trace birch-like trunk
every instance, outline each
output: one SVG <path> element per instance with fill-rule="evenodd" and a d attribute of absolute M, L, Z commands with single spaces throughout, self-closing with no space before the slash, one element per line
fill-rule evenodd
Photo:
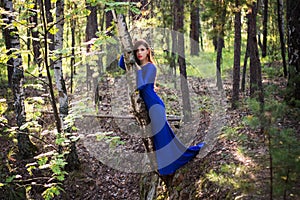
<path fill-rule="evenodd" d="M 127 25 L 124 16 L 120 14 L 116 16 L 113 11 L 115 22 L 116 20 L 118 32 L 122 47 L 126 69 L 126 77 L 128 89 L 129 97 L 131 102 L 133 115 L 134 115 L 137 121 L 143 130 L 144 136 L 142 139 L 145 147 L 148 153 L 149 159 L 151 163 L 149 164 L 156 165 L 152 162 L 156 159 L 155 158 L 153 153 L 154 149 L 151 133 L 149 133 L 146 127 L 150 122 L 150 119 L 143 100 L 140 97 L 137 91 L 136 86 L 136 74 L 135 61 L 132 40 L 127 28 Z M 156 185 L 158 181 L 157 177 L 154 173 L 151 177 L 152 184 L 149 187 L 149 183 L 147 181 L 142 183 L 141 187 L 144 192 L 140 195 L 145 199 L 153 199 L 155 196 Z"/>
<path fill-rule="evenodd" d="M 61 130 L 58 130 L 58 133 L 67 132 L 71 131 L 66 129 L 67 128 L 64 124 L 64 120 L 65 118 L 68 114 L 68 97 L 65 83 L 63 75 L 62 64 L 62 59 L 61 54 L 57 54 L 58 59 L 54 66 L 55 77 L 56 81 L 56 86 L 58 91 L 59 97 L 58 95 L 59 105 L 59 114 L 61 122 L 62 128 L 61 126 Z M 57 25 L 58 31 L 55 36 L 55 50 L 62 50 L 63 48 L 63 34 L 64 28 L 63 30 L 64 22 L 64 0 L 58 0 L 56 3 L 56 15 Z M 74 141 L 72 141 L 69 147 L 69 153 L 66 158 L 66 160 L 68 164 L 66 166 L 66 170 L 71 171 L 72 171 L 79 168 L 79 164 L 80 164 L 77 153 L 76 146 Z"/>
<path fill-rule="evenodd" d="M 54 71 L 56 83 L 56 86 L 59 94 L 58 98 L 59 102 L 59 114 L 62 126 L 63 126 L 63 122 L 64 118 L 68 115 L 68 97 L 64 80 L 62 66 L 62 61 L 61 54 L 57 54 L 57 59 L 54 66 Z M 64 9 L 64 1 L 62 0 L 58 0 L 56 3 L 56 18 L 57 24 L 56 24 L 58 31 L 55 35 L 55 40 L 54 38 L 55 44 L 55 50 L 59 50 L 63 49 L 63 39 L 64 13 L 63 15 Z M 63 130 L 58 130 L 59 133 Z"/>
<path fill-rule="evenodd" d="M 3 19 L 8 25 L 4 30 L 3 28 L 5 42 L 6 46 L 9 50 L 8 55 L 13 53 L 16 55 L 13 57 L 11 57 L 7 64 L 13 68 L 12 80 L 12 84 L 11 86 L 14 98 L 14 107 L 16 118 L 16 123 L 19 128 L 25 124 L 26 120 L 26 115 L 24 101 L 24 92 L 23 87 L 24 77 L 23 64 L 21 54 L 15 51 L 20 50 L 20 41 L 17 28 L 12 25 L 14 18 L 12 14 L 11 15 L 3 15 Z M 36 148 L 31 141 L 27 133 L 27 129 L 25 127 L 23 130 L 19 131 L 17 136 L 19 153 L 22 158 L 28 158 L 33 157 L 35 152 Z M 14 12 L 12 0 L 5 0 L 2 1 L 4 9 L 12 13 Z"/>

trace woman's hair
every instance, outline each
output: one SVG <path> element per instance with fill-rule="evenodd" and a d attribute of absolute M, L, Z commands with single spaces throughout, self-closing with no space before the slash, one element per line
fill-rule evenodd
<path fill-rule="evenodd" d="M 135 41 L 133 49 L 134 49 L 134 56 L 137 63 L 140 64 L 140 61 L 137 59 L 136 54 L 137 48 L 141 45 L 145 46 L 147 50 L 150 50 L 147 56 L 148 56 L 149 63 L 150 62 L 154 64 L 155 64 L 154 57 L 153 59 L 152 53 L 152 49 L 151 49 L 149 44 L 143 39 L 140 39 Z"/>

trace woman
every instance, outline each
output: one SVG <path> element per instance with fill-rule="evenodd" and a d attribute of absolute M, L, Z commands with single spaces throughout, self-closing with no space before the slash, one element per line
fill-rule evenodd
<path fill-rule="evenodd" d="M 136 61 L 137 88 L 139 91 L 141 97 L 144 101 L 151 120 L 151 127 L 158 168 L 158 172 L 162 175 L 172 175 L 175 171 L 195 157 L 203 145 L 203 143 L 187 148 L 183 145 L 175 135 L 168 122 L 166 116 L 164 103 L 154 90 L 156 75 L 156 66 L 155 66 L 149 45 L 145 40 L 137 40 L 134 45 L 134 54 Z M 122 55 L 119 61 L 119 66 L 125 70 L 124 56 Z"/>

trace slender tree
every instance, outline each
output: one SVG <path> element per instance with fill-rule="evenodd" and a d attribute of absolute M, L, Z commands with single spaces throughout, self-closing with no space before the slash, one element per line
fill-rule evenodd
<path fill-rule="evenodd" d="M 61 122 L 61 124 L 63 124 L 64 119 L 68 114 L 68 97 L 66 89 L 65 82 L 63 75 L 62 64 L 62 56 L 59 52 L 56 56 L 58 58 L 55 62 L 54 68 L 54 72 L 56 81 L 56 85 L 59 95 L 59 110 Z M 64 0 L 60 0 L 56 1 L 56 26 L 58 30 L 56 34 L 55 35 L 55 50 L 59 51 L 63 49 L 63 37 L 64 27 L 63 29 L 64 23 Z M 60 130 L 61 132 L 64 130 Z"/>
<path fill-rule="evenodd" d="M 268 28 L 268 13 L 269 5 L 268 7 L 269 2 L 268 0 L 264 0 L 263 13 L 263 36 L 262 53 L 262 57 L 266 57 L 267 53 L 267 44 Z"/>
<path fill-rule="evenodd" d="M 247 39 L 246 50 L 244 58 L 243 69 L 242 74 L 241 89 L 244 93 L 245 89 L 246 79 L 246 74 L 247 66 L 249 55 L 249 34 L 247 34 Z"/>
<path fill-rule="evenodd" d="M 216 27 L 217 37 L 217 49 L 216 68 L 217 86 L 219 90 L 221 90 L 223 89 L 223 85 L 221 75 L 221 70 L 222 56 L 223 48 L 225 47 L 224 40 L 225 32 L 224 28 L 226 20 L 226 7 L 225 2 L 221 1 L 219 1 L 219 3 L 217 6 L 220 13 L 220 19 L 217 20 L 218 24 Z"/>
<path fill-rule="evenodd" d="M 241 44 L 241 11 L 239 7 L 240 7 L 240 0 L 235 0 L 235 5 L 236 9 L 235 16 L 235 23 L 234 27 L 235 29 L 234 48 L 234 59 L 233 76 L 233 80 L 232 99 L 232 108 L 237 108 L 237 106 L 239 98 L 239 92 L 240 86 L 239 88 L 240 82 L 240 64 Z"/>
<path fill-rule="evenodd" d="M 45 0 L 44 1 L 43 4 L 45 7 L 46 20 L 47 22 L 48 28 L 54 27 L 53 17 L 52 14 L 51 10 L 52 8 L 51 4 L 51 0 Z M 50 56 L 53 52 L 55 48 L 54 35 L 49 31 L 47 31 L 47 41 L 48 39 L 50 40 L 48 44 L 49 48 L 49 54 Z M 53 68 L 53 64 L 54 64 L 52 59 L 50 59 L 50 67 Z M 43 0 L 39 0 L 40 2 L 43 1 Z"/>
<path fill-rule="evenodd" d="M 283 5 L 283 1 L 281 0 L 277 0 L 277 12 L 278 28 L 280 37 L 281 51 L 282 60 L 283 66 L 284 77 L 287 77 L 287 71 L 286 54 L 286 48 L 285 35 L 284 30 L 285 30 L 284 26 L 284 22 Z"/>
<path fill-rule="evenodd" d="M 200 22 L 200 11 L 199 4 L 198 0 L 191 0 L 191 6 L 190 17 L 191 21 L 190 26 L 190 54 L 193 55 L 199 55 L 199 40 Z"/>
<path fill-rule="evenodd" d="M 42 61 L 40 49 L 41 49 L 41 46 L 39 38 L 39 33 L 37 29 L 38 23 L 38 14 L 37 10 L 38 0 L 36 0 L 34 6 L 33 11 L 33 15 L 29 18 L 31 25 L 30 31 L 32 36 L 32 45 L 34 58 L 34 62 L 38 67 L 39 74 L 40 78 L 42 76 L 42 72 L 41 63 Z"/>
<path fill-rule="evenodd" d="M 262 104 L 264 100 L 262 84 L 261 65 L 259 55 L 257 37 L 256 39 L 257 33 L 256 19 L 257 11 L 257 4 L 253 3 L 249 8 L 247 15 L 248 21 L 249 46 L 250 66 L 250 95 L 253 97 L 258 97 L 259 100 Z"/>
<path fill-rule="evenodd" d="M 88 43 L 87 48 L 87 52 L 90 52 L 91 50 L 92 42 L 90 41 L 94 38 L 96 38 L 96 32 L 98 31 L 97 12 L 97 7 L 95 6 L 90 5 L 90 3 L 86 2 L 87 9 L 91 12 L 90 13 L 87 17 L 87 23 L 85 33 L 86 33 L 86 37 L 85 39 Z M 93 72 L 91 68 L 90 63 L 86 63 L 86 75 L 87 89 L 90 90 L 92 89 L 92 84 L 91 82 L 93 81 L 95 87 L 97 83 L 97 81 L 95 80 L 93 80 Z"/>
<path fill-rule="evenodd" d="M 175 15 L 175 21 L 177 21 L 178 34 L 177 37 L 178 59 L 179 68 L 180 72 L 180 83 L 182 95 L 183 109 L 184 121 L 188 121 L 191 119 L 192 115 L 190 101 L 188 85 L 187 78 L 186 67 L 185 52 L 184 31 L 184 1 L 182 0 L 175 0 L 175 2 L 174 6 L 176 7 L 177 11 L 177 15 Z"/>
<path fill-rule="evenodd" d="M 21 55 L 18 51 L 20 50 L 20 40 L 17 28 L 13 25 L 14 17 L 13 13 L 14 11 L 13 4 L 12 0 L 1 0 L 1 4 L 5 10 L 11 14 L 3 14 L 3 20 L 7 22 L 7 27 L 3 29 L 4 36 L 6 47 L 9 51 L 7 52 L 10 58 L 6 64 L 13 69 L 13 73 L 11 79 L 12 83 L 11 84 L 11 88 L 13 93 L 14 99 L 14 107 L 16 118 L 16 122 L 19 129 L 17 137 L 18 143 L 18 148 L 21 158 L 30 158 L 34 156 L 36 149 L 36 147 L 30 140 L 27 128 L 20 129 L 26 122 L 26 117 L 24 101 L 24 91 L 23 87 L 24 79 L 23 63 Z"/>

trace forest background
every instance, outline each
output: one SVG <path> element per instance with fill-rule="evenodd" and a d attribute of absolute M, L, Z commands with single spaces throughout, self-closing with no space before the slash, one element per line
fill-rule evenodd
<path fill-rule="evenodd" d="M 300 179 L 299 117 L 300 95 L 300 26 L 300 2 L 293 0 L 224 0 L 125 1 L 93 0 L 80 1 L 48 0 L 1 0 L 0 73 L 0 132 L 1 153 L 0 182 L 0 199 L 184 199 L 299 199 Z M 143 38 L 151 43 L 159 71 L 158 83 L 160 94 L 166 103 L 170 121 L 178 122 L 178 118 L 185 118 L 194 112 L 200 115 L 194 127 L 197 131 L 196 139 L 207 141 L 209 148 L 191 164 L 176 175 L 172 185 L 168 186 L 152 172 L 140 174 L 117 172 L 99 161 L 96 150 L 92 153 L 89 145 L 103 140 L 111 148 L 117 148 L 144 151 L 141 140 L 125 137 L 120 124 L 125 123 L 129 127 L 128 120 L 134 120 L 131 116 L 123 113 L 119 109 L 131 110 L 125 94 L 113 104 L 113 93 L 121 94 L 124 83 L 118 82 L 125 73 L 118 68 L 117 61 L 123 50 L 120 44 L 117 24 L 114 20 L 114 13 L 124 15 L 132 38 Z M 180 123 L 173 126 L 178 129 L 189 126 Z M 208 125 L 219 123 L 218 129 Z M 86 142 L 88 137 L 94 137 L 91 143 Z M 96 133 L 90 130 L 99 127 Z"/>

